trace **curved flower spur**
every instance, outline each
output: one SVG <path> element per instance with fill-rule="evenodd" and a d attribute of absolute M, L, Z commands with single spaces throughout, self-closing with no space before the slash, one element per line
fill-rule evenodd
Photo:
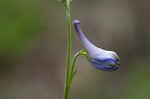
<path fill-rule="evenodd" d="M 80 23 L 80 21 L 76 20 L 73 21 L 74 27 L 77 33 L 85 48 L 87 53 L 86 56 L 89 61 L 95 68 L 106 71 L 114 71 L 118 69 L 119 63 L 119 58 L 117 54 L 113 51 L 109 51 L 105 50 L 102 49 L 97 47 L 90 42 L 85 36 L 82 32 L 82 30 L 81 30 L 79 25 Z"/>

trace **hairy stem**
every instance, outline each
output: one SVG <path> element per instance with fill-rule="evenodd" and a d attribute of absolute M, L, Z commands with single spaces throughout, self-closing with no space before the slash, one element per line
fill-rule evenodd
<path fill-rule="evenodd" d="M 71 24 L 70 15 L 70 11 L 68 10 L 66 11 L 67 25 L 67 60 L 66 73 L 65 85 L 64 92 L 64 99 L 68 99 L 69 95 L 69 91 L 70 87 L 69 80 L 70 69 L 71 55 Z"/>

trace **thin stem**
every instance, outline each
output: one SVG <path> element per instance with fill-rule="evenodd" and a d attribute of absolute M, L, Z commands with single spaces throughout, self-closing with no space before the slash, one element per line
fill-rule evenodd
<path fill-rule="evenodd" d="M 83 55 L 87 55 L 86 51 L 84 49 L 80 51 L 74 56 L 72 64 L 71 68 L 72 66 L 69 76 L 66 77 L 69 77 L 67 81 L 68 81 L 66 84 L 67 88 L 66 86 L 65 90 L 66 88 L 65 93 L 64 95 L 65 95 L 64 99 L 68 99 L 70 87 L 74 76 L 76 74 L 77 70 L 74 70 L 76 61 L 78 56 Z"/>
<path fill-rule="evenodd" d="M 74 76 L 77 71 L 78 70 L 74 70 L 77 57 L 81 55 L 86 55 L 87 54 L 85 50 L 85 49 L 82 50 L 77 53 L 76 54 L 73 59 L 72 65 L 71 68 L 72 66 L 70 74 L 69 84 L 73 83 L 72 82 L 72 80 Z"/>
<path fill-rule="evenodd" d="M 74 69 L 77 57 L 81 54 L 78 53 L 74 56 L 72 66 L 70 74 L 70 79 L 69 83 L 71 84 L 74 73 L 75 72 Z"/>
<path fill-rule="evenodd" d="M 68 99 L 69 95 L 69 91 L 70 87 L 69 80 L 70 68 L 71 54 L 71 24 L 70 15 L 70 11 L 68 10 L 66 11 L 67 23 L 67 60 L 66 73 L 65 85 L 64 92 L 64 99 Z"/>

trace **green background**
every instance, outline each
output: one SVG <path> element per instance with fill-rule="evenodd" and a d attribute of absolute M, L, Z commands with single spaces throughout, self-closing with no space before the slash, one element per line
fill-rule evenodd
<path fill-rule="evenodd" d="M 66 55 L 66 42 L 67 38 L 66 29 L 66 23 L 65 12 L 62 4 L 56 0 L 0 0 L 0 99 L 62 99 L 65 75 Z M 77 19 L 81 21 L 81 27 L 83 32 L 92 43 L 101 48 L 116 51 L 120 58 L 120 66 L 118 70 L 114 72 L 106 72 L 95 69 L 89 64 L 85 57 L 79 57 L 77 61 L 76 67 L 78 71 L 73 82 L 70 93 L 70 99 L 150 99 L 150 76 L 150 51 L 150 30 L 149 26 L 150 22 L 150 15 L 149 11 L 150 7 L 150 1 L 142 0 L 144 1 L 136 0 L 73 0 L 71 12 L 71 20 Z M 83 47 L 72 26 L 72 56 L 78 51 L 82 49 Z"/>

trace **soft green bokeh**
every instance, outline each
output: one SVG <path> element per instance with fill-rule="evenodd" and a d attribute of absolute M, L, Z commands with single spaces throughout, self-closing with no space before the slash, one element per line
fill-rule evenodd
<path fill-rule="evenodd" d="M 33 8 L 38 4 L 32 1 L 29 2 L 21 0 L 22 1 L 18 0 L 14 1 L 15 0 L 4 0 L 6 1 L 1 1 L 0 6 L 0 14 L 1 12 L 0 21 L 0 44 L 1 46 L 0 51 L 0 55 L 5 54 L 10 54 L 13 52 L 11 51 L 16 52 L 20 51 L 20 48 L 24 47 L 27 42 L 31 42 L 30 41 L 33 37 L 38 31 L 39 24 L 38 22 L 39 18 L 38 17 L 40 13 L 36 12 L 38 11 Z M 30 4 L 33 3 L 34 3 L 34 7 Z"/>
<path fill-rule="evenodd" d="M 0 90 L 0 99 L 62 99 L 65 75 L 66 55 L 66 42 L 67 38 L 66 31 L 66 21 L 64 7 L 58 0 L 0 0 Z M 149 11 L 150 7 L 150 1 L 142 0 L 144 1 L 114 0 L 73 0 L 71 10 L 71 20 L 77 19 L 82 22 L 81 26 L 84 33 L 91 42 L 97 46 L 107 50 L 114 50 L 120 56 L 120 66 L 118 70 L 114 72 L 106 72 L 95 69 L 86 61 L 85 57 L 78 57 L 76 65 L 77 72 L 71 88 L 70 99 L 149 99 L 150 97 L 149 93 L 150 89 L 149 85 L 150 81 L 149 75 L 150 65 L 149 61 L 150 57 L 150 28 L 149 30 L 150 15 Z M 72 25 L 72 57 L 77 52 L 83 48 Z"/>
<path fill-rule="evenodd" d="M 11 61 L 13 57 L 14 58 L 22 53 L 38 33 L 39 29 L 37 28 L 40 27 L 40 16 L 39 18 L 40 13 L 37 11 L 38 3 L 38 2 L 31 1 L 27 0 L 1 0 L 0 3 L 0 60 L 1 58 L 0 64 L 1 62 L 0 68 L 2 72 L 3 69 L 1 68 L 7 68 L 8 65 L 5 64 L 9 64 L 9 61 Z"/>
<path fill-rule="evenodd" d="M 149 95 L 150 89 L 150 79 L 149 77 L 150 73 L 149 69 L 150 71 L 150 66 L 149 57 L 142 57 L 140 58 L 135 60 L 133 64 L 132 69 L 128 75 L 129 75 L 129 78 L 127 79 L 128 81 L 126 82 L 128 82 L 126 86 L 125 98 L 122 99 L 150 99 L 150 93 Z"/>

